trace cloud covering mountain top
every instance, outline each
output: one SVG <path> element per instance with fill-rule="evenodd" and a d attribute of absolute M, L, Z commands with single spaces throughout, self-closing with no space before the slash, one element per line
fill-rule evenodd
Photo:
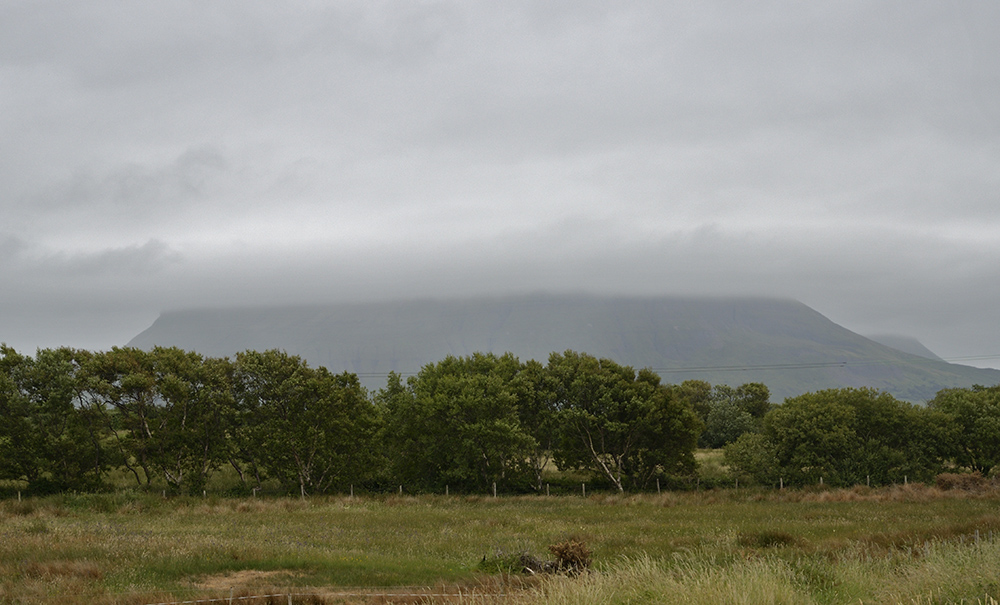
<path fill-rule="evenodd" d="M 989 3 L 875 2 L 729 4 L 546 2 L 344 2 L 330 3 L 178 2 L 113 6 L 89 1 L 0 2 L 0 339 L 20 348 L 66 344 L 99 349 L 123 343 L 167 309 L 242 304 L 285 304 L 532 292 L 777 295 L 797 298 L 857 331 L 911 334 L 945 357 L 1000 355 L 1000 146 L 1000 9 Z"/>

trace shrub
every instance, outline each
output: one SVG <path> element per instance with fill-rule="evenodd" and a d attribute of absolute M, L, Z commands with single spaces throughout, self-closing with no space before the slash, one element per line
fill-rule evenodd
<path fill-rule="evenodd" d="M 938 488 L 944 490 L 960 490 L 970 492 L 977 492 L 985 490 L 988 485 L 988 481 L 979 471 L 971 473 L 942 473 L 936 476 L 935 481 Z"/>
<path fill-rule="evenodd" d="M 798 540 L 789 533 L 780 531 L 762 531 L 756 532 L 739 533 L 737 541 L 741 546 L 753 548 L 766 548 L 788 546 L 792 546 L 798 544 Z"/>
<path fill-rule="evenodd" d="M 548 550 L 556 557 L 557 570 L 567 572 L 573 574 L 581 573 L 590 567 L 592 553 L 585 543 L 574 538 L 570 538 L 569 540 L 548 546 Z"/>

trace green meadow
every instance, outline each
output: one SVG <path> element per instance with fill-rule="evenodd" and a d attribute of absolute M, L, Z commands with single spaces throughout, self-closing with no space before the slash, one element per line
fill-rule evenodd
<path fill-rule="evenodd" d="M 295 599 L 312 603 L 425 602 L 598 603 L 735 602 L 758 603 L 992 603 L 1000 597 L 1000 492 L 993 487 L 973 493 L 914 484 L 884 488 L 780 490 L 731 489 L 639 495 L 593 494 L 586 496 L 381 496 L 289 498 L 167 498 L 142 492 L 62 496 L 0 501 L 0 603 L 152 603 L 284 592 L 316 595 Z M 578 575 L 529 576 L 499 572 L 495 564 L 525 552 L 542 559 L 550 557 L 548 546 L 570 539 L 582 540 L 592 550 L 592 571 Z M 344 596 L 390 592 L 424 594 L 418 597 Z M 425 596 L 462 593 L 462 598 Z"/>

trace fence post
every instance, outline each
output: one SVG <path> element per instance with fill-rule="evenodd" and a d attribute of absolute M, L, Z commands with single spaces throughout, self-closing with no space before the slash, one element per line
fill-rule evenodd
<path fill-rule="evenodd" d="M 403 489 L 402 485 L 399 485 L 399 495 L 401 496 L 403 493 Z"/>
<path fill-rule="evenodd" d="M 659 495 L 661 490 L 660 489 L 660 481 L 658 477 L 657 476 L 656 482 L 657 490 L 657 494 Z"/>
<path fill-rule="evenodd" d="M 492 486 L 493 497 L 496 498 L 497 496 L 496 482 L 494 482 L 493 481 Z"/>
<path fill-rule="evenodd" d="M 449 496 L 449 487 L 447 484 L 445 490 L 445 495 L 448 496 Z"/>
<path fill-rule="evenodd" d="M 782 490 L 783 490 L 783 478 L 779 478 L 779 489 Z"/>
<path fill-rule="evenodd" d="M 582 495 L 585 499 L 586 495 L 585 483 L 582 483 Z"/>
<path fill-rule="evenodd" d="M 739 487 L 739 484 L 738 477 L 736 477 L 735 480 L 735 487 L 738 491 Z"/>
<path fill-rule="evenodd" d="M 354 495 L 353 484 L 351 484 L 350 487 L 350 498 L 352 498 L 353 500 Z"/>
<path fill-rule="evenodd" d="M 550 488 L 548 483 L 546 483 L 546 496 L 549 496 L 550 494 Z"/>

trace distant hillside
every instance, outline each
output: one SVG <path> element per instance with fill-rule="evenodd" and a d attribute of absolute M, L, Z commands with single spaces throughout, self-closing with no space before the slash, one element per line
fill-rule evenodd
<path fill-rule="evenodd" d="M 405 301 L 301 307 L 184 310 L 164 313 L 147 329 L 127 344 L 134 347 L 177 346 L 212 356 L 231 356 L 241 350 L 283 349 L 336 372 L 355 371 L 369 388 L 383 387 L 389 370 L 408 375 L 449 355 L 467 355 L 477 351 L 514 352 L 519 358 L 546 361 L 551 352 L 571 349 L 658 371 L 666 383 L 695 379 L 733 385 L 757 380 L 770 386 L 773 401 L 822 388 L 872 386 L 911 401 L 925 401 L 941 388 L 1000 383 L 1000 371 L 962 366 L 907 353 L 863 337 L 832 322 L 809 307 L 793 300 L 697 298 L 615 298 L 540 295 L 489 299 Z"/>
<path fill-rule="evenodd" d="M 914 338 L 905 336 L 889 334 L 882 334 L 878 335 L 868 335 L 867 338 L 884 345 L 894 348 L 898 350 L 934 360 L 943 361 L 942 359 L 926 347 L 918 340 Z"/>

